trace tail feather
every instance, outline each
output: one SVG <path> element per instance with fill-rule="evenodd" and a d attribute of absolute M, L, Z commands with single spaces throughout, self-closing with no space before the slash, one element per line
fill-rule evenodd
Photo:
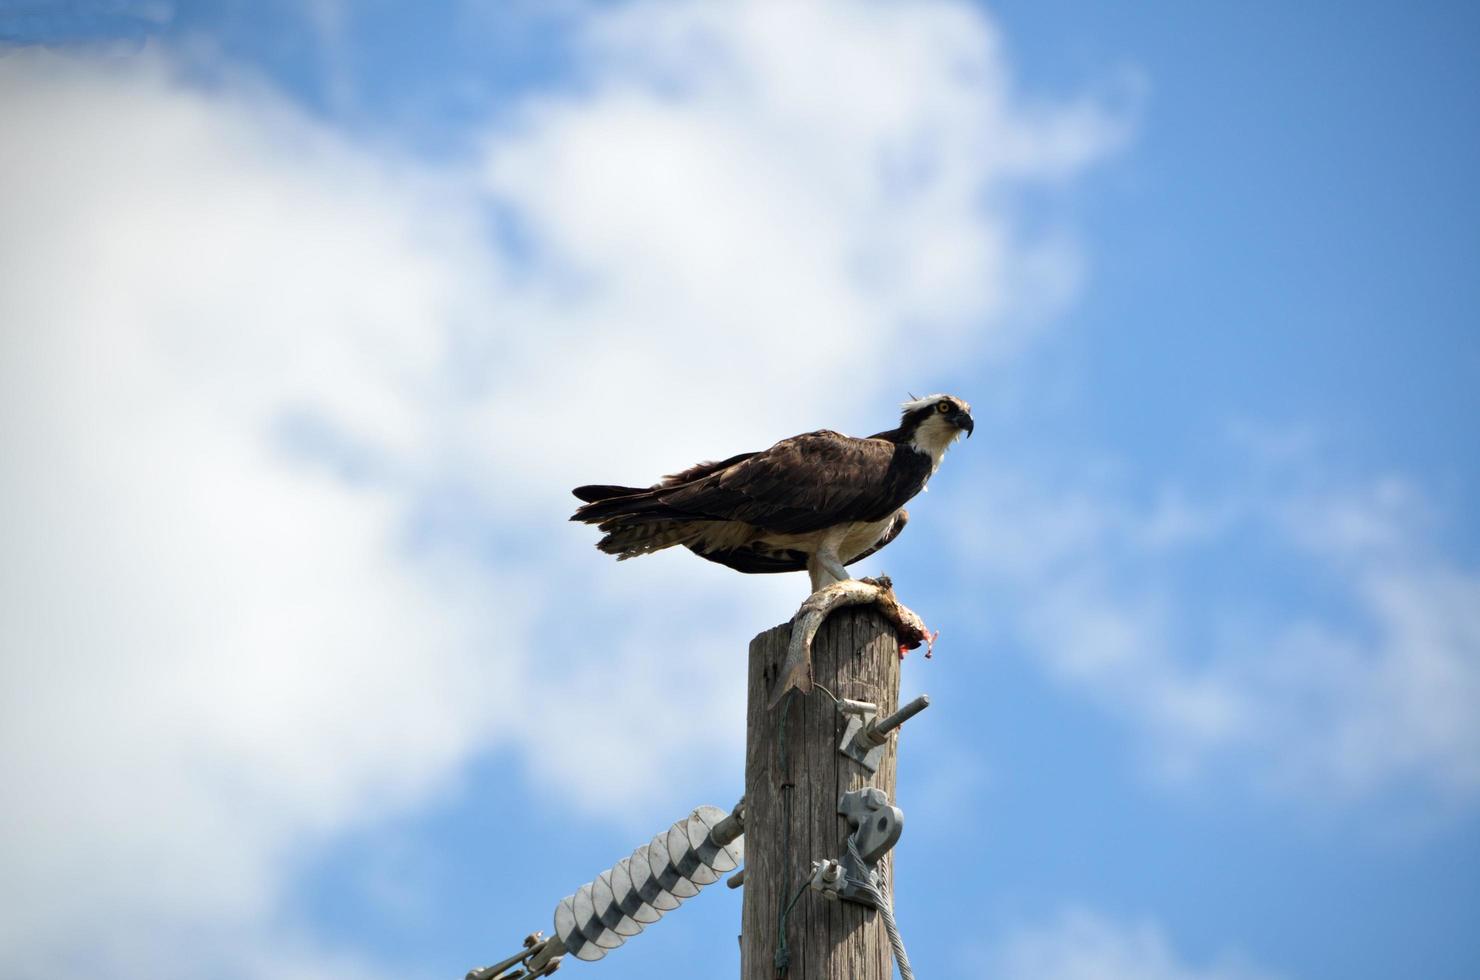
<path fill-rule="evenodd" d="M 647 492 L 646 488 L 634 488 L 615 485 L 588 485 L 575 488 L 572 492 L 579 499 L 587 503 L 591 503 L 609 499 L 630 496 Z"/>
<path fill-rule="evenodd" d="M 662 500 L 675 489 L 666 482 L 655 487 L 635 488 L 612 485 L 589 485 L 576 488 L 572 493 L 583 502 L 570 520 L 596 525 L 603 535 L 597 546 L 602 552 L 614 555 L 620 560 L 696 542 L 707 533 L 706 529 L 716 519 L 676 508 Z M 700 464 L 705 467 L 715 467 L 721 464 Z"/>
<path fill-rule="evenodd" d="M 597 545 L 598 549 L 605 553 L 617 556 L 618 560 L 649 554 L 677 545 L 686 544 L 698 538 L 700 533 L 692 524 L 686 522 L 668 521 L 637 524 L 621 524 L 613 526 Z"/>
<path fill-rule="evenodd" d="M 663 521 L 705 519 L 696 515 L 673 507 L 662 500 L 659 495 L 662 491 L 645 490 L 625 496 L 611 496 L 584 504 L 572 515 L 571 520 L 601 526 L 601 530 L 611 530 L 605 525 L 615 522 L 649 523 L 655 521 Z"/>
<path fill-rule="evenodd" d="M 703 530 L 695 524 L 695 515 L 678 510 L 658 499 L 665 488 L 644 489 L 605 485 L 576 487 L 575 495 L 586 502 L 577 509 L 571 520 L 596 525 L 603 535 L 596 547 L 623 560 L 696 540 Z"/>

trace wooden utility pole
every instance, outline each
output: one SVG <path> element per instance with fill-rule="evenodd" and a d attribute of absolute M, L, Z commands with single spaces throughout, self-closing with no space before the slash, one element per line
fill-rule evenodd
<path fill-rule="evenodd" d="M 771 687 L 787 651 L 791 625 L 778 626 L 755 637 L 750 644 L 745 785 L 745 878 L 742 923 L 742 980 L 776 980 L 779 920 L 817 859 L 840 858 L 850 829 L 837 810 L 840 794 L 867 786 L 878 787 L 894 801 L 896 773 L 895 749 L 892 739 L 875 774 L 837 752 L 847 721 L 823 687 L 840 698 L 874 702 L 883 717 L 897 708 L 900 671 L 896 628 L 872 605 L 837 610 L 823 623 L 812 646 L 814 689 L 808 696 L 792 690 L 775 709 L 767 707 Z M 880 914 L 857 903 L 827 900 L 808 888 L 785 917 L 786 980 L 891 980 L 893 973 L 890 947 Z M 886 876 L 885 896 L 892 901 L 892 851 L 879 863 Z"/>

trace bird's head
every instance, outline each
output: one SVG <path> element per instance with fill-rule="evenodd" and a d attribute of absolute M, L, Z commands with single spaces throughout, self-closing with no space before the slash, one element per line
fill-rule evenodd
<path fill-rule="evenodd" d="M 969 437 L 975 429 L 969 404 L 959 398 L 942 393 L 907 401 L 902 407 L 900 431 L 915 448 L 932 456 L 937 465 L 947 448 L 964 432 Z"/>

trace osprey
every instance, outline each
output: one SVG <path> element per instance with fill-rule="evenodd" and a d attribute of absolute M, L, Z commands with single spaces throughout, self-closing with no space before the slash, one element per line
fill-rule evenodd
<path fill-rule="evenodd" d="M 584 502 L 570 520 L 593 524 L 605 534 L 596 547 L 622 560 L 681 545 L 702 557 L 746 573 L 773 573 L 808 570 L 813 592 L 848 578 L 845 566 L 870 555 L 891 542 L 909 519 L 903 505 L 924 488 L 953 441 L 975 429 L 967 402 L 940 393 L 904 403 L 899 427 L 859 439 L 826 429 L 794 436 L 765 450 L 700 464 L 664 478 L 649 489 L 595 484 L 574 489 L 573 494 Z"/>

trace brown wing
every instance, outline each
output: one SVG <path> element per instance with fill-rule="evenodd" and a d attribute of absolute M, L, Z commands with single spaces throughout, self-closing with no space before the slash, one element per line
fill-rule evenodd
<path fill-rule="evenodd" d="M 577 488 L 576 495 L 587 502 L 570 519 L 596 525 L 605 534 L 597 546 L 603 551 L 625 558 L 692 541 L 699 525 L 709 522 L 740 522 L 773 534 L 807 533 L 846 523 L 885 520 L 918 492 L 929 475 L 929 459 L 920 453 L 900 448 L 887 440 L 850 438 L 826 429 L 787 439 L 762 452 L 737 456 L 718 463 L 705 463 L 675 475 L 646 490 L 603 485 Z M 756 557 L 736 553 L 734 561 L 748 563 Z"/>
<path fill-rule="evenodd" d="M 806 533 L 846 522 L 883 520 L 917 492 L 928 474 L 928 460 L 916 452 L 900 452 L 888 441 L 851 438 L 826 429 L 781 441 L 769 449 L 692 482 L 659 491 L 657 497 L 666 509 L 695 518 L 744 522 L 774 533 Z"/>

